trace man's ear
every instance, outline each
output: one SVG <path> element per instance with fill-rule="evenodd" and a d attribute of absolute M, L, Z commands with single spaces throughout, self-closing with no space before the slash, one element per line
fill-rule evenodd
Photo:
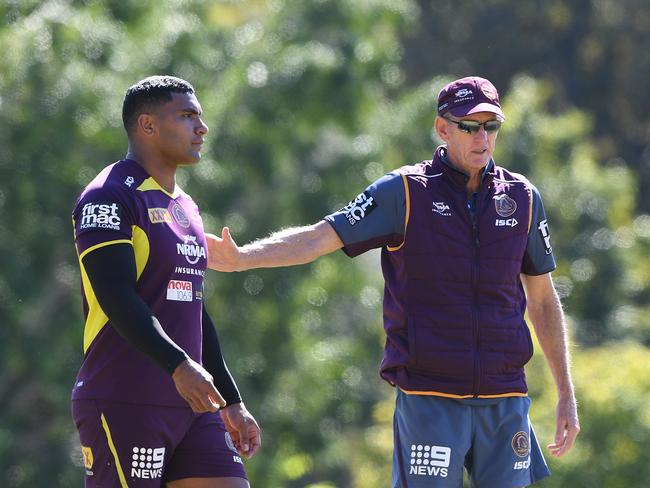
<path fill-rule="evenodd" d="M 441 117 L 437 116 L 434 122 L 434 127 L 436 131 L 439 136 L 444 142 L 448 142 L 449 136 L 449 129 L 450 125 L 448 121 Z"/>
<path fill-rule="evenodd" d="M 155 123 L 155 118 L 151 114 L 145 113 L 141 113 L 137 119 L 137 125 L 138 129 L 143 135 L 148 136 L 154 136 L 156 128 Z"/>

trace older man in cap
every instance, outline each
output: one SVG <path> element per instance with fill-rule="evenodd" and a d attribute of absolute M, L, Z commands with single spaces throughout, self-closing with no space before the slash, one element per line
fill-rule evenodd
<path fill-rule="evenodd" d="M 462 487 L 464 467 L 473 487 L 524 487 L 550 475 L 528 416 L 530 401 L 523 368 L 533 354 L 533 341 L 524 317 L 526 309 L 554 379 L 558 394 L 555 439 L 547 446 L 552 456 L 561 456 L 571 448 L 579 431 L 576 401 L 571 377 L 567 335 L 561 304 L 550 276 L 555 266 L 546 216 L 538 190 L 523 176 L 496 165 L 492 157 L 500 127 L 505 120 L 496 88 L 487 79 L 471 76 L 448 83 L 439 93 L 435 130 L 445 143 L 436 149 L 432 159 L 398 169 L 377 180 L 345 207 L 313 225 L 283 230 L 239 248 L 225 227 L 220 237 L 209 236 L 209 267 L 225 272 L 306 263 L 340 248 L 351 258 L 373 248 L 380 248 L 385 283 L 384 324 L 387 337 L 380 375 L 397 390 L 394 425 L 393 488 Z"/>

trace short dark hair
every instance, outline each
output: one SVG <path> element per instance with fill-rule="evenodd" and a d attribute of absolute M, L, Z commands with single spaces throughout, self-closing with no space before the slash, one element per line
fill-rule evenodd
<path fill-rule="evenodd" d="M 122 118 L 125 130 L 129 135 L 135 124 L 137 119 L 140 114 L 151 110 L 155 107 L 171 101 L 173 93 L 194 93 L 195 91 L 192 85 L 183 79 L 172 76 L 164 75 L 166 76 L 151 76 L 139 81 L 127 89 L 123 103 L 122 112 Z"/>

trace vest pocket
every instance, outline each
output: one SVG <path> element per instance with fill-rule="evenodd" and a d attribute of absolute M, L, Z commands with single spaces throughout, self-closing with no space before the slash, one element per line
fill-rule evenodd
<path fill-rule="evenodd" d="M 445 323 L 426 317 L 410 315 L 407 320 L 408 332 L 409 367 L 416 370 L 446 377 L 453 378 L 472 376 L 474 366 L 472 348 L 472 328 L 460 327 L 453 323 Z"/>

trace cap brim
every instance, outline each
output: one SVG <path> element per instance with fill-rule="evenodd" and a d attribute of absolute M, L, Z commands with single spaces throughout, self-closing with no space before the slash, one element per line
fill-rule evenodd
<path fill-rule="evenodd" d="M 468 105 L 456 107 L 448 111 L 448 112 L 457 117 L 460 117 L 476 113 L 483 112 L 487 112 L 494 113 L 498 115 L 505 121 L 505 116 L 502 111 L 498 106 L 488 103 L 481 103 L 474 106 Z"/>

